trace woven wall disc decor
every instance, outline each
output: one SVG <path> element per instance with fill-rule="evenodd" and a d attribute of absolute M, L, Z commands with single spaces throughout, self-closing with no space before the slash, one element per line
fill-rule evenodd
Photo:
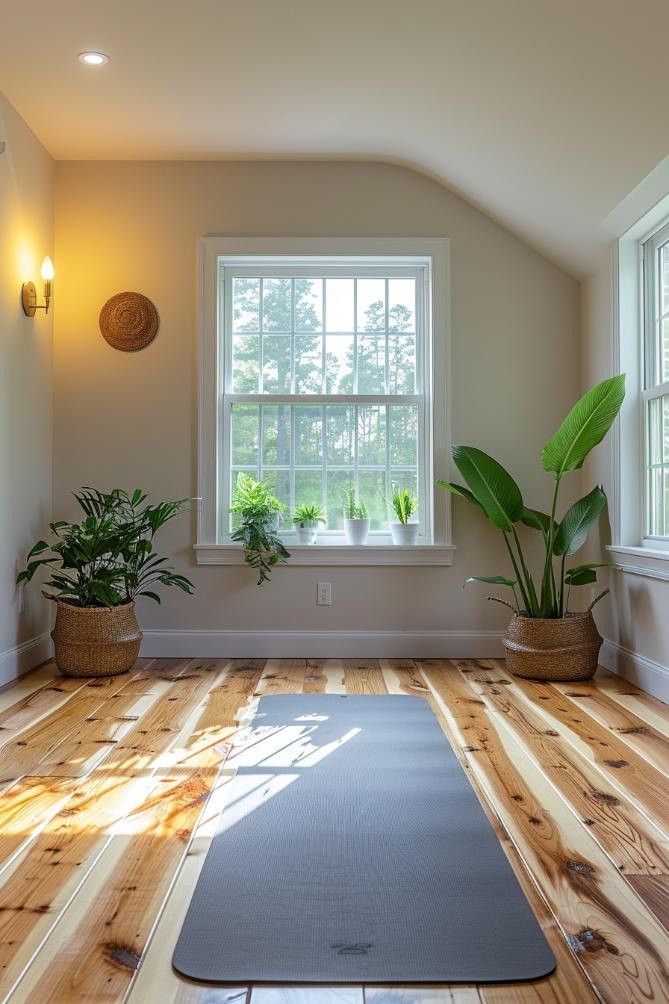
<path fill-rule="evenodd" d="M 104 305 L 100 313 L 99 324 L 102 335 L 111 346 L 122 351 L 138 351 L 145 347 L 154 339 L 159 327 L 159 317 L 155 305 L 144 295 L 136 292 L 126 291 L 112 296 Z"/>

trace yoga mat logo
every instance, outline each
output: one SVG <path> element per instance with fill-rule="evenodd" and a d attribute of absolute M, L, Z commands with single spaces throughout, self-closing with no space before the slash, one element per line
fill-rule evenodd
<path fill-rule="evenodd" d="M 331 943 L 330 947 L 337 950 L 337 955 L 367 955 L 369 950 L 374 946 L 370 943 Z"/>

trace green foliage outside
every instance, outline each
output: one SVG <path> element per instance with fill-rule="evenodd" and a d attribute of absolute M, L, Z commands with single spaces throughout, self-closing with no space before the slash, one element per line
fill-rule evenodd
<path fill-rule="evenodd" d="M 356 433 L 358 446 L 358 490 L 369 511 L 372 531 L 388 529 L 388 515 L 385 499 L 391 489 L 383 470 L 373 470 L 372 465 L 385 466 L 387 441 L 390 436 L 391 481 L 402 481 L 414 496 L 417 492 L 417 409 L 405 406 L 385 406 L 309 405 L 291 405 L 234 405 L 232 416 L 232 472 L 233 484 L 240 470 L 256 478 L 262 473 L 263 481 L 286 506 L 291 506 L 290 471 L 277 469 L 291 464 L 291 420 L 295 419 L 295 467 L 294 505 L 316 504 L 329 513 L 328 529 L 341 532 L 345 487 L 354 477 Z M 322 334 L 322 307 L 311 278 L 295 278 L 295 389 L 297 393 L 353 393 L 354 336 Z M 274 394 L 291 392 L 291 357 L 290 348 L 291 300 L 290 279 L 265 279 L 263 286 L 264 357 L 264 389 Z M 234 292 L 234 392 L 257 393 L 259 386 L 260 352 L 260 284 L 257 278 L 236 278 Z M 385 305 L 380 299 L 367 306 L 358 340 L 358 376 L 360 393 L 383 393 L 385 388 Z M 390 392 L 411 393 L 415 388 L 415 346 L 412 313 L 404 304 L 396 303 L 388 308 Z M 327 497 L 323 497 L 322 468 L 324 442 L 327 449 L 328 482 Z M 325 389 L 322 384 L 322 338 L 326 338 Z"/>

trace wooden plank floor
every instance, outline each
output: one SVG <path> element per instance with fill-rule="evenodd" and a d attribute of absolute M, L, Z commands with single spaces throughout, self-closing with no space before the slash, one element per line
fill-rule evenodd
<path fill-rule="evenodd" d="M 112 679 L 66 680 L 47 665 L 0 695 L 0 1002 L 54 1004 L 451 1004 L 644 1004 L 669 1000 L 669 708 L 604 670 L 589 684 L 551 685 L 514 680 L 496 661 L 328 660 L 144 660 L 130 673 Z M 195 985 L 177 977 L 170 965 L 171 953 L 233 774 L 234 750 L 244 742 L 244 725 L 259 695 L 304 691 L 359 694 L 407 693 L 429 701 L 485 809 L 559 962 L 555 974 L 532 984 L 402 988 L 218 988 Z"/>

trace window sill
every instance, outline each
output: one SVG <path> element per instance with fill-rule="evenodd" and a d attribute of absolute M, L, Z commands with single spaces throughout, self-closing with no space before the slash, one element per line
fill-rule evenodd
<path fill-rule="evenodd" d="M 648 547 L 617 545 L 609 545 L 605 548 L 612 556 L 614 560 L 612 566 L 615 570 L 630 574 L 669 581 L 669 550 Z"/>
<path fill-rule="evenodd" d="M 343 544 L 321 544 L 309 545 L 286 543 L 291 555 L 285 566 L 451 566 L 455 545 L 420 544 L 403 546 L 383 543 L 360 546 Z M 194 546 L 197 565 L 241 565 L 245 563 L 241 547 L 236 544 L 223 544 L 207 545 L 199 544 Z"/>

